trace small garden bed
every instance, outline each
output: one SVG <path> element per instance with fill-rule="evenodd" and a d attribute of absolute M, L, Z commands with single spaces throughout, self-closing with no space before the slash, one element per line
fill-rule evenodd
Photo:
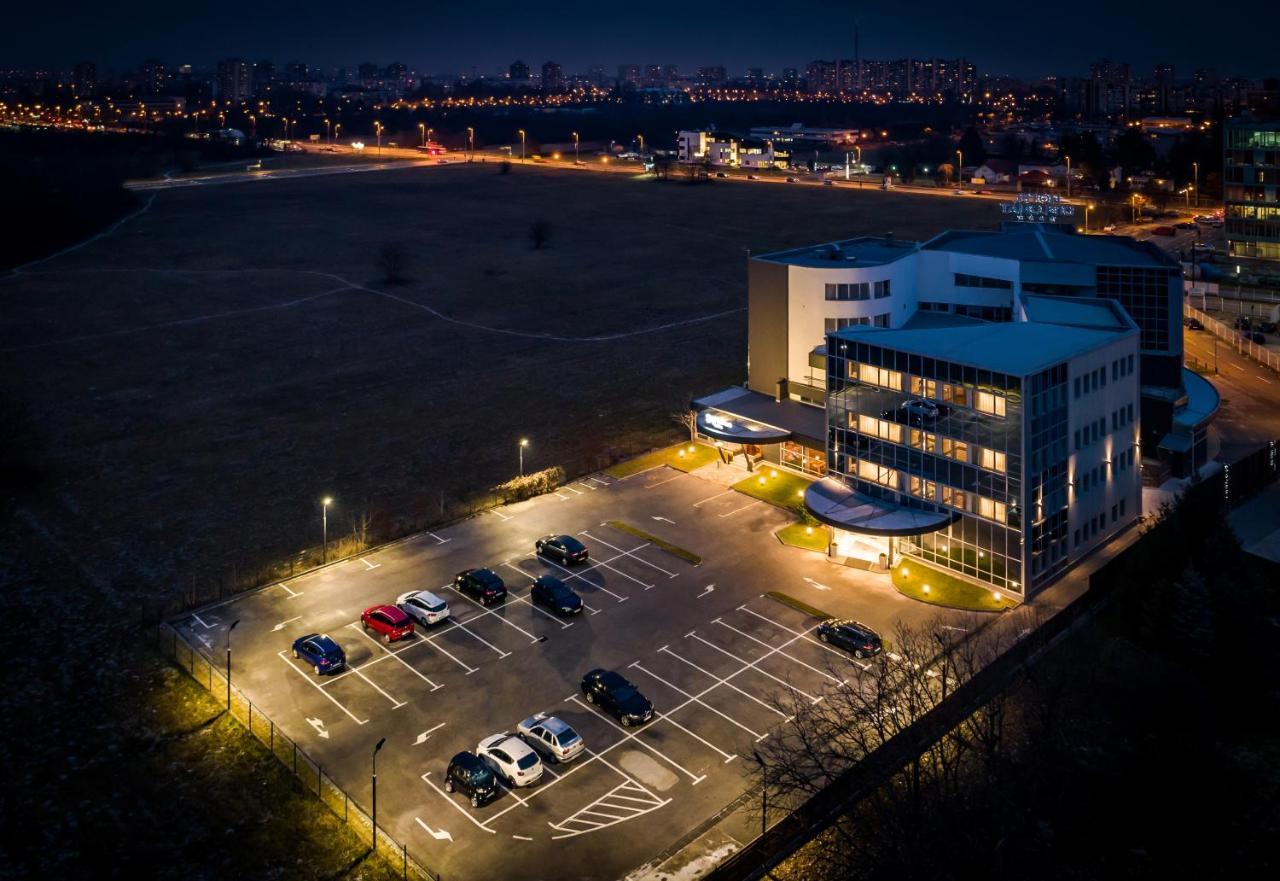
<path fill-rule="evenodd" d="M 809 478 L 800 476 L 768 465 L 759 465 L 751 476 L 734 484 L 732 488 L 741 493 L 797 513 L 803 517 L 806 513 L 804 506 L 804 493 L 811 482 Z"/>
<path fill-rule="evenodd" d="M 794 523 L 777 531 L 775 535 L 784 545 L 823 553 L 827 553 L 831 540 L 830 528 L 822 525 L 814 526 L 803 523 Z"/>
<path fill-rule="evenodd" d="M 970 611 L 1001 611 L 1015 607 L 1018 603 L 1005 592 L 994 587 L 980 586 L 916 559 L 910 557 L 901 559 L 892 571 L 892 581 L 896 589 L 906 596 L 923 602 L 946 607 Z"/>
<path fill-rule="evenodd" d="M 691 471 L 701 466 L 716 461 L 717 455 L 715 448 L 705 444 L 695 443 L 686 443 L 654 451 L 618 463 L 605 470 L 606 474 L 617 479 L 622 479 L 658 467 L 666 465 L 683 472 Z"/>

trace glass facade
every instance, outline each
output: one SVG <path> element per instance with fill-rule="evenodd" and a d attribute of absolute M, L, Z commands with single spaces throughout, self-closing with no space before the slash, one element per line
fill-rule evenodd
<path fill-rule="evenodd" d="M 1229 255 L 1250 258 L 1280 260 L 1280 123 L 1241 122 L 1231 123 L 1226 129 L 1224 163 L 1224 223 Z"/>
<path fill-rule="evenodd" d="M 1024 389 L 1021 377 L 889 349 L 850 337 L 828 336 L 828 433 L 827 470 L 858 491 L 904 507 L 955 513 L 959 519 L 938 532 L 896 540 L 898 553 L 917 557 L 1011 592 L 1022 594 Z M 1058 369 L 1053 393 L 1039 392 L 1039 406 L 1046 406 L 1044 395 L 1062 395 L 1062 419 L 1065 424 L 1065 367 Z M 1041 456 L 1058 455 L 1056 447 Z"/>

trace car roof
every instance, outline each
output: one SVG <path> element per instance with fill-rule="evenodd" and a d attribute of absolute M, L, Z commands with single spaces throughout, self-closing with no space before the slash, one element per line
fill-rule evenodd
<path fill-rule="evenodd" d="M 501 583 L 501 578 L 491 570 L 487 568 L 477 568 L 466 571 L 468 574 L 480 581 L 484 581 Z"/>
<path fill-rule="evenodd" d="M 397 606 L 388 604 L 377 605 L 366 610 L 367 613 L 380 612 L 387 616 L 393 623 L 403 623 L 409 620 L 407 614 Z"/>
<path fill-rule="evenodd" d="M 873 628 L 863 623 L 853 619 L 830 619 L 829 623 L 837 627 L 849 627 L 854 628 L 874 636 L 878 636 L 878 632 Z"/>
<path fill-rule="evenodd" d="M 314 634 L 304 638 L 312 641 L 323 650 L 341 650 L 336 641 L 326 634 Z"/>
<path fill-rule="evenodd" d="M 571 547 L 586 547 L 576 537 L 565 534 L 557 537 L 559 541 Z"/>
<path fill-rule="evenodd" d="M 447 602 L 441 597 L 428 590 L 419 590 L 409 594 L 405 599 L 417 599 L 433 605 L 440 604 L 447 604 Z"/>
<path fill-rule="evenodd" d="M 502 733 L 493 735 L 481 741 L 480 746 L 486 749 L 502 748 L 514 760 L 534 751 L 522 740 L 508 733 Z"/>
<path fill-rule="evenodd" d="M 609 670 L 599 670 L 597 678 L 604 684 L 609 687 L 630 686 L 629 682 L 617 672 Z"/>
<path fill-rule="evenodd" d="M 451 764 L 455 764 L 466 768 L 473 769 L 478 767 L 483 768 L 488 768 L 478 756 L 468 751 L 462 751 L 455 755 L 451 760 Z"/>

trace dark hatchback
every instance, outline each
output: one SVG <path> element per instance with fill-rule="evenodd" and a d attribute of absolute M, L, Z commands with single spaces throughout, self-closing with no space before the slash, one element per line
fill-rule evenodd
<path fill-rule="evenodd" d="M 881 636 L 869 626 L 850 619 L 828 619 L 819 626 L 817 632 L 820 640 L 846 650 L 858 658 L 870 657 L 880 653 L 883 649 L 883 642 Z"/>
<path fill-rule="evenodd" d="M 455 577 L 455 586 L 461 593 L 473 597 L 486 606 L 505 600 L 507 593 L 506 586 L 500 577 L 487 568 L 466 569 Z"/>
<path fill-rule="evenodd" d="M 536 552 L 540 555 L 556 559 L 565 565 L 584 562 L 588 559 L 588 550 L 582 543 L 572 536 L 566 535 L 549 535 L 538 539 L 535 543 Z"/>
<path fill-rule="evenodd" d="M 652 719 L 654 711 L 651 702 L 641 694 L 636 687 L 616 672 L 597 668 L 588 672 L 582 679 L 581 688 L 588 702 L 599 707 L 617 718 L 624 727 L 642 724 Z"/>
<path fill-rule="evenodd" d="M 533 583 L 530 590 L 530 600 L 558 614 L 571 615 L 581 613 L 583 606 L 581 598 L 560 580 L 552 576 L 545 575 L 537 578 Z"/>
<path fill-rule="evenodd" d="M 318 675 L 335 672 L 345 666 L 345 653 L 329 635 L 311 634 L 298 638 L 292 645 L 293 657 L 304 661 L 311 666 Z"/>
<path fill-rule="evenodd" d="M 464 751 L 453 756 L 448 766 L 445 778 L 445 790 L 450 793 L 459 791 L 468 796 L 473 807 L 477 808 L 493 799 L 499 790 L 495 774 L 482 759 L 472 753 Z"/>

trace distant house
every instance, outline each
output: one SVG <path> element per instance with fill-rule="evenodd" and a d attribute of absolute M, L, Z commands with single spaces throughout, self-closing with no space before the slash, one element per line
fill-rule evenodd
<path fill-rule="evenodd" d="M 973 173 L 974 182 L 978 183 L 980 178 L 982 183 L 1006 183 L 1011 182 L 1018 171 L 1018 164 L 1013 160 L 996 157 L 989 157 L 984 163 L 976 168 Z"/>

